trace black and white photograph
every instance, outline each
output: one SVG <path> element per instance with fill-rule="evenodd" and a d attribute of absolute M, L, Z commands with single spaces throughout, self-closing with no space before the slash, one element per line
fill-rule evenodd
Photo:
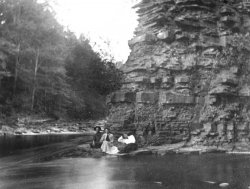
<path fill-rule="evenodd" d="M 250 0 L 0 0 L 0 189 L 250 189 Z"/>

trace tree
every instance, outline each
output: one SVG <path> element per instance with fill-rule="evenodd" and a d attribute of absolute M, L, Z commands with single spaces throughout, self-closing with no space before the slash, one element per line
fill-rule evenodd
<path fill-rule="evenodd" d="M 38 4 L 36 0 L 9 0 L 7 1 L 0 1 L 1 20 L 1 37 L 15 44 L 17 51 L 13 57 L 9 56 L 8 67 L 13 74 L 14 78 L 12 85 L 13 89 L 12 95 L 13 99 L 18 98 L 17 87 L 20 86 L 20 82 L 24 84 L 23 88 L 18 92 L 22 92 L 25 91 L 30 97 L 30 106 L 30 110 L 33 111 L 35 104 L 41 104 L 36 97 L 37 89 L 41 95 L 41 89 L 46 96 L 50 93 L 59 93 L 58 89 L 54 89 L 53 86 L 60 81 L 66 84 L 65 79 L 58 79 L 65 76 L 65 72 L 63 62 L 66 49 L 65 46 L 65 33 L 62 26 L 57 22 L 52 11 L 47 3 Z"/>
<path fill-rule="evenodd" d="M 105 115 L 105 96 L 115 90 L 119 89 L 121 81 L 121 73 L 115 66 L 115 64 L 110 61 L 106 61 L 101 59 L 99 54 L 93 51 L 89 41 L 82 37 L 77 41 L 75 41 L 75 45 L 66 59 L 66 70 L 67 75 L 70 79 L 69 82 L 73 88 L 77 97 L 83 99 L 82 104 L 82 109 L 78 113 L 74 113 L 75 115 L 79 115 L 83 114 L 85 118 L 90 118 L 99 117 Z"/>
<path fill-rule="evenodd" d="M 11 77 L 3 77 L 1 86 L 0 106 L 6 107 L 10 107 L 10 111 L 34 113 L 45 113 L 52 116 L 59 117 L 67 115 L 77 118 L 90 118 L 99 117 L 105 115 L 105 95 L 120 87 L 121 74 L 114 65 L 112 61 L 102 60 L 102 56 L 93 50 L 88 40 L 82 36 L 78 39 L 72 32 L 66 30 L 56 21 L 53 11 L 47 2 L 39 3 L 35 0 L 0 0 L 0 61 L 4 62 L 6 71 L 10 73 Z M 8 48 L 4 47 L 7 43 Z"/>

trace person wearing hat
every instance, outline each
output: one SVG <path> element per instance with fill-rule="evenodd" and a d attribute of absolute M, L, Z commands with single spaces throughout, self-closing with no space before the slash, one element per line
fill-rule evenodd
<path fill-rule="evenodd" d="M 91 144 L 90 144 L 92 148 L 100 148 L 102 144 L 102 142 L 100 142 L 101 136 L 102 138 L 102 133 L 99 131 L 101 131 L 101 127 L 98 126 L 93 129 L 96 131 L 96 132 L 93 138 L 93 140 Z"/>

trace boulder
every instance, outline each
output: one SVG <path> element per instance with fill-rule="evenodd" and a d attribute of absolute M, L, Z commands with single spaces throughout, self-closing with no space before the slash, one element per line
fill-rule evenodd
<path fill-rule="evenodd" d="M 250 97 L 250 86 L 246 85 L 244 85 L 244 87 L 243 85 L 239 91 L 239 96 L 246 97 Z"/>
<path fill-rule="evenodd" d="M 165 30 L 160 31 L 157 35 L 157 38 L 161 40 L 164 40 L 168 42 L 172 42 L 174 39 L 174 37 L 173 32 Z"/>
<path fill-rule="evenodd" d="M 156 42 L 157 37 L 156 39 L 155 35 L 151 34 L 142 34 L 142 35 L 134 37 L 133 39 L 128 42 L 130 43 L 128 43 L 130 47 L 133 47 L 135 44 L 140 43 L 144 43 L 142 42 L 150 44 L 154 42 L 155 40 Z"/>
<path fill-rule="evenodd" d="M 226 187 L 230 186 L 229 185 L 229 183 L 220 183 L 219 186 L 223 188 Z"/>
<path fill-rule="evenodd" d="M 86 151 L 87 152 L 91 150 L 91 148 L 89 144 L 81 144 L 83 145 L 78 145 L 77 148 L 78 149 L 82 151 Z"/>
<path fill-rule="evenodd" d="M 1 131 L 3 134 L 14 134 L 14 129 L 6 125 L 3 125 Z"/>
<path fill-rule="evenodd" d="M 178 83 L 189 83 L 190 81 L 190 77 L 189 77 L 185 75 L 183 76 L 179 76 L 175 77 L 175 81 L 176 85 Z"/>
<path fill-rule="evenodd" d="M 133 79 L 135 83 L 148 83 L 149 82 L 149 78 L 148 78 L 145 76 L 139 76 L 141 77 L 137 77 Z"/>
<path fill-rule="evenodd" d="M 227 85 L 218 85 L 211 90 L 209 92 L 210 95 L 236 95 L 236 90 L 233 88 Z"/>

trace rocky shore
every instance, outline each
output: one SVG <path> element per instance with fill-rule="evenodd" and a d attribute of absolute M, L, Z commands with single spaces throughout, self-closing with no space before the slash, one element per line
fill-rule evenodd
<path fill-rule="evenodd" d="M 0 136 L 3 135 L 37 135 L 58 134 L 80 134 L 85 133 L 94 134 L 94 132 L 93 128 L 96 126 L 104 127 L 105 123 L 105 120 L 97 121 L 57 121 L 50 118 L 22 117 L 23 118 L 18 118 L 11 122 L 13 123 L 2 123 L 2 126 L 0 126 Z"/>
<path fill-rule="evenodd" d="M 97 126 L 104 127 L 106 123 L 105 119 L 100 121 L 78 122 L 70 122 L 56 121 L 48 119 L 38 119 L 24 118 L 18 120 L 14 126 L 1 125 L 0 135 L 48 135 L 67 134 L 83 134 L 89 137 L 89 143 L 94 133 L 93 127 Z M 192 137 L 190 140 L 184 141 L 178 143 L 157 145 L 147 144 L 141 145 L 140 143 L 138 150 L 132 152 L 127 154 L 117 154 L 118 157 L 123 156 L 152 155 L 162 156 L 166 155 L 170 153 L 183 154 L 193 154 L 216 153 L 241 154 L 250 154 L 250 147 L 247 142 L 245 143 L 241 142 L 221 143 L 208 144 L 204 145 L 204 142 L 197 142 L 197 138 Z M 63 142 L 58 144 L 52 144 L 45 147 L 48 148 L 49 153 L 41 154 L 38 153 L 37 158 L 40 160 L 48 160 L 61 158 L 66 157 L 101 157 L 107 154 L 102 153 L 100 149 L 92 149 L 88 143 L 82 141 L 82 136 L 73 140 L 67 142 Z"/>
<path fill-rule="evenodd" d="M 189 146 L 188 143 L 184 142 L 179 142 L 181 143 L 171 144 L 167 144 L 159 146 L 150 146 L 138 148 L 138 150 L 125 154 L 108 155 L 103 153 L 102 153 L 100 149 L 94 149 L 90 148 L 89 144 L 83 144 L 72 146 L 72 148 L 70 148 L 60 153 L 54 154 L 54 158 L 73 157 L 91 157 L 96 158 L 104 156 L 125 157 L 131 157 L 141 155 L 150 155 L 163 156 L 169 154 L 193 154 L 200 155 L 208 153 L 222 153 L 233 154 L 246 155 L 250 155 L 250 147 L 242 145 L 242 143 L 229 144 L 222 146 L 207 146 L 197 145 Z M 47 156 L 47 159 L 53 159 L 52 157 L 48 158 Z"/>

